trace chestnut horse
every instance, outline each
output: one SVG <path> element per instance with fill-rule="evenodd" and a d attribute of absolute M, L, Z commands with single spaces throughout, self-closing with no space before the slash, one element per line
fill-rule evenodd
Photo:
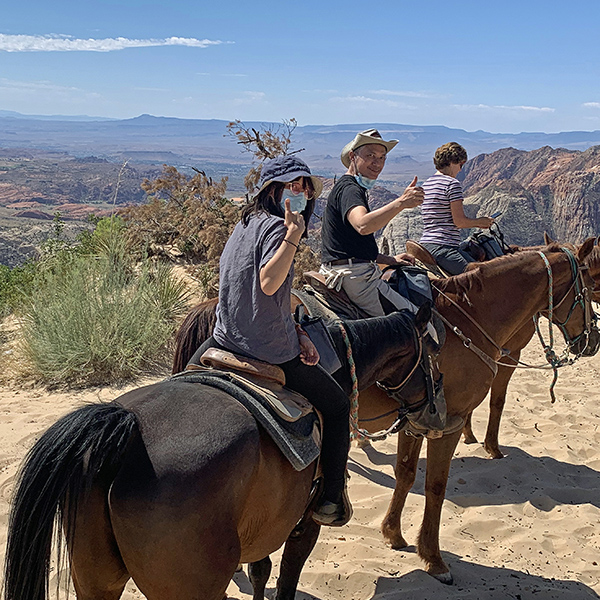
<path fill-rule="evenodd" d="M 574 253 L 555 245 L 546 247 L 542 252 L 527 251 L 505 256 L 479 265 L 466 273 L 443 280 L 435 280 L 435 286 L 441 293 L 436 300 L 437 311 L 464 334 L 462 339 L 449 328 L 446 342 L 438 358 L 439 367 L 444 374 L 444 387 L 448 413 L 466 417 L 483 401 L 493 382 L 495 374 L 488 364 L 466 346 L 475 346 L 495 361 L 499 361 L 506 346 L 537 314 L 548 310 L 551 300 L 554 306 L 553 322 L 567 321 L 564 331 L 573 340 L 585 330 L 585 309 L 577 303 L 574 282 L 581 275 L 587 288 L 590 284 L 589 276 L 579 268 L 591 251 L 595 240 L 591 237 Z M 460 438 L 461 431 L 428 442 L 425 488 L 425 512 L 418 539 L 418 554 L 426 562 L 426 571 L 444 583 L 452 583 L 452 576 L 440 553 L 439 534 L 441 513 L 452 455 Z M 406 498 L 414 482 L 422 440 L 400 435 L 398 441 L 395 490 L 382 526 L 382 532 L 393 548 L 401 549 L 408 544 L 402 534 L 401 517 Z M 598 330 L 593 333 L 592 345 L 598 346 Z M 580 349 L 576 343 L 573 349 L 576 353 Z"/>
<path fill-rule="evenodd" d="M 510 351 L 510 357 L 504 357 L 500 359 L 501 365 L 491 387 L 489 402 L 489 417 L 483 446 L 492 459 L 500 459 L 504 456 L 499 447 L 499 431 L 502 414 L 505 405 L 508 385 L 515 370 L 515 361 L 519 360 L 521 352 L 531 340 L 535 334 L 535 326 L 532 319 L 505 345 Z M 595 302 L 600 302 L 600 247 L 596 245 L 584 261 L 588 268 L 590 277 L 594 280 L 595 286 L 592 290 L 591 297 Z M 464 442 L 468 444 L 478 443 L 472 429 L 472 413 L 466 419 L 464 430 Z M 583 351 L 583 356 L 589 356 L 594 354 L 598 349 L 591 346 Z M 545 234 L 546 245 L 554 242 Z"/>
<path fill-rule="evenodd" d="M 587 288 L 590 284 L 589 276 L 579 268 L 592 249 L 594 241 L 591 237 L 574 253 L 555 244 L 545 247 L 543 252 L 525 251 L 483 263 L 464 274 L 434 281 L 435 287 L 442 292 L 436 299 L 436 309 L 446 320 L 464 334 L 460 339 L 448 325 L 446 341 L 438 358 L 439 367 L 444 375 L 444 390 L 449 415 L 458 415 L 465 419 L 483 401 L 493 382 L 504 349 L 532 320 L 535 314 L 548 310 L 551 297 L 555 308 L 552 321 L 559 323 L 566 321 L 565 331 L 573 340 L 585 330 L 585 310 L 576 302 L 574 281 L 581 276 Z M 462 432 L 458 431 L 436 439 L 428 439 L 425 491 L 426 501 L 424 517 L 418 540 L 418 554 L 425 561 L 427 571 L 444 583 L 452 583 L 452 577 L 440 553 L 439 542 L 440 519 L 451 459 Z M 423 439 L 400 434 L 398 440 L 395 492 L 382 526 L 383 535 L 393 548 L 400 549 L 408 546 L 401 532 L 401 516 L 406 498 L 414 482 Z M 359 416 L 368 432 L 387 428 L 395 417 L 389 415 L 396 404 L 379 386 L 365 386 L 360 395 Z M 195 349 L 195 345 L 209 335 L 214 319 L 210 314 L 191 314 L 184 334 L 179 338 L 175 364 L 185 364 Z M 596 330 L 590 344 L 597 347 L 600 341 Z M 188 347 L 185 338 L 196 337 Z M 470 345 L 480 352 L 479 356 L 466 346 Z M 583 339 L 572 348 L 577 352 Z M 198 324 L 199 330 L 194 333 L 194 324 Z"/>
<path fill-rule="evenodd" d="M 246 409 L 223 390 L 180 379 L 172 379 L 130 391 L 109 404 L 91 404 L 67 414 L 46 431 L 28 453 L 17 484 L 9 524 L 4 582 L 5 600 L 46 600 L 53 529 L 56 514 L 65 532 L 72 577 L 78 600 L 118 600 L 131 577 L 148 600 L 221 600 L 239 563 L 249 562 L 255 600 L 262 600 L 271 565 L 267 556 L 287 541 L 275 598 L 293 600 L 301 568 L 314 545 L 320 529 L 307 510 L 315 473 L 315 464 L 297 472 Z M 392 387 L 409 378 L 405 391 L 408 404 L 421 400 L 429 387 L 425 376 L 416 367 L 422 355 L 424 334 L 431 313 L 427 306 L 414 316 L 404 311 L 386 316 L 344 323 L 353 348 L 357 374 L 363 386 L 371 386 L 378 380 Z"/>

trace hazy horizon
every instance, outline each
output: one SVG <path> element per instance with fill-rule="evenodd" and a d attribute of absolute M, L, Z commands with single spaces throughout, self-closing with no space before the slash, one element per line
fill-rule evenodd
<path fill-rule="evenodd" d="M 13 118 L 20 118 L 36 120 L 60 120 L 77 122 L 112 121 L 123 121 L 137 119 L 143 117 L 151 117 L 159 119 L 166 119 L 212 121 L 228 122 L 232 119 L 221 119 L 196 117 L 192 118 L 167 115 L 155 115 L 147 113 L 143 113 L 122 118 L 110 117 L 99 115 L 73 114 L 29 114 L 0 108 L 0 118 L 19 115 Z M 583 133 L 600 131 L 600 129 L 594 129 L 564 130 L 555 132 L 533 131 L 500 132 L 480 129 L 472 130 L 435 123 L 404 123 L 388 121 L 384 122 L 374 122 L 368 123 L 363 121 L 353 123 L 347 122 L 325 123 L 298 123 L 298 127 L 325 127 L 387 125 L 394 126 L 421 127 L 425 128 L 432 127 L 440 127 L 474 133 L 481 132 L 499 135 L 540 134 L 547 135 L 583 132 Z M 270 120 L 247 120 L 240 118 L 242 122 L 250 123 L 257 122 L 276 125 L 282 122 Z"/>

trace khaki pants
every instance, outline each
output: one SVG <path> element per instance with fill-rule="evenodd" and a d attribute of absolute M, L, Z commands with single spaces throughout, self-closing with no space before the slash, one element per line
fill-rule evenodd
<path fill-rule="evenodd" d="M 319 272 L 325 276 L 328 287 L 339 290 L 343 289 L 351 301 L 365 312 L 371 316 L 384 316 L 385 312 L 380 300 L 380 294 L 392 303 L 398 310 L 407 309 L 416 314 L 419 308 L 394 290 L 382 279 L 382 272 L 375 262 L 346 265 L 322 265 Z M 428 322 L 428 331 L 437 343 L 438 337 L 432 324 Z"/>

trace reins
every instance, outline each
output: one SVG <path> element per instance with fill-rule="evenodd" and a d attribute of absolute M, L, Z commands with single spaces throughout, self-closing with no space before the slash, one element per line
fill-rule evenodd
<path fill-rule="evenodd" d="M 564 247 L 560 250 L 565 253 L 569 260 L 573 280 L 571 285 L 558 303 L 554 307 L 553 288 L 553 276 L 551 266 L 543 251 L 536 251 L 543 259 L 548 274 L 549 286 L 548 316 L 550 343 L 546 344 L 539 326 L 539 319 L 544 311 L 537 312 L 533 318 L 536 330 L 544 351 L 548 365 L 530 365 L 511 356 L 508 349 L 500 347 L 495 341 L 479 324 L 474 318 L 470 315 L 456 302 L 432 283 L 432 287 L 463 314 L 478 330 L 500 353 L 501 357 L 510 359 L 514 364 L 509 365 L 493 358 L 472 342 L 458 327 L 453 325 L 438 311 L 434 311 L 448 327 L 462 341 L 464 346 L 474 352 L 490 369 L 495 377 L 500 366 L 515 368 L 552 369 L 554 375 L 550 388 L 551 402 L 555 402 L 554 388 L 558 377 L 558 368 L 572 364 L 581 357 L 589 345 L 589 337 L 596 319 L 592 309 L 588 289 L 583 280 L 582 272 L 586 267 L 579 265 L 570 250 Z M 561 323 L 556 323 L 565 338 L 567 345 L 561 356 L 557 356 L 553 348 L 554 342 L 552 317 L 554 310 L 564 302 L 575 286 L 576 294 L 574 300 L 566 319 Z M 571 339 L 566 329 L 566 325 L 579 303 L 584 311 L 584 331 L 574 339 Z M 587 344 L 573 359 L 568 356 L 570 349 L 585 335 Z"/>
<path fill-rule="evenodd" d="M 339 327 L 346 349 L 346 358 L 348 363 L 352 385 L 350 397 L 350 425 L 351 429 L 350 436 L 351 440 L 361 441 L 367 439 L 374 441 L 382 440 L 400 430 L 406 419 L 406 415 L 411 412 L 417 410 L 430 401 L 429 394 L 421 401 L 413 405 L 396 408 L 376 417 L 368 419 L 358 419 L 358 412 L 359 404 L 358 379 L 356 373 L 356 367 L 348 334 L 341 320 L 336 320 L 335 324 Z M 400 384 L 393 386 L 388 386 L 380 382 L 376 382 L 379 387 L 387 392 L 398 392 L 410 379 L 420 365 L 423 357 L 423 341 L 413 324 L 413 332 L 418 350 L 418 356 L 416 362 Z M 365 422 L 374 421 L 394 413 L 398 413 L 398 417 L 390 427 L 373 434 L 359 427 L 359 421 Z"/>

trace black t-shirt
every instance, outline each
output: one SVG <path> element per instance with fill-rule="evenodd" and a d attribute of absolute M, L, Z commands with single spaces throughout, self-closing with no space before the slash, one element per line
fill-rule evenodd
<path fill-rule="evenodd" d="M 348 212 L 355 206 L 364 206 L 369 212 L 368 198 L 366 190 L 358 184 L 355 178 L 350 175 L 344 175 L 337 181 L 329 195 L 323 217 L 322 226 L 322 262 L 326 263 L 341 259 L 356 258 L 376 261 L 379 251 L 373 234 L 362 235 L 357 232 L 347 219 Z"/>

